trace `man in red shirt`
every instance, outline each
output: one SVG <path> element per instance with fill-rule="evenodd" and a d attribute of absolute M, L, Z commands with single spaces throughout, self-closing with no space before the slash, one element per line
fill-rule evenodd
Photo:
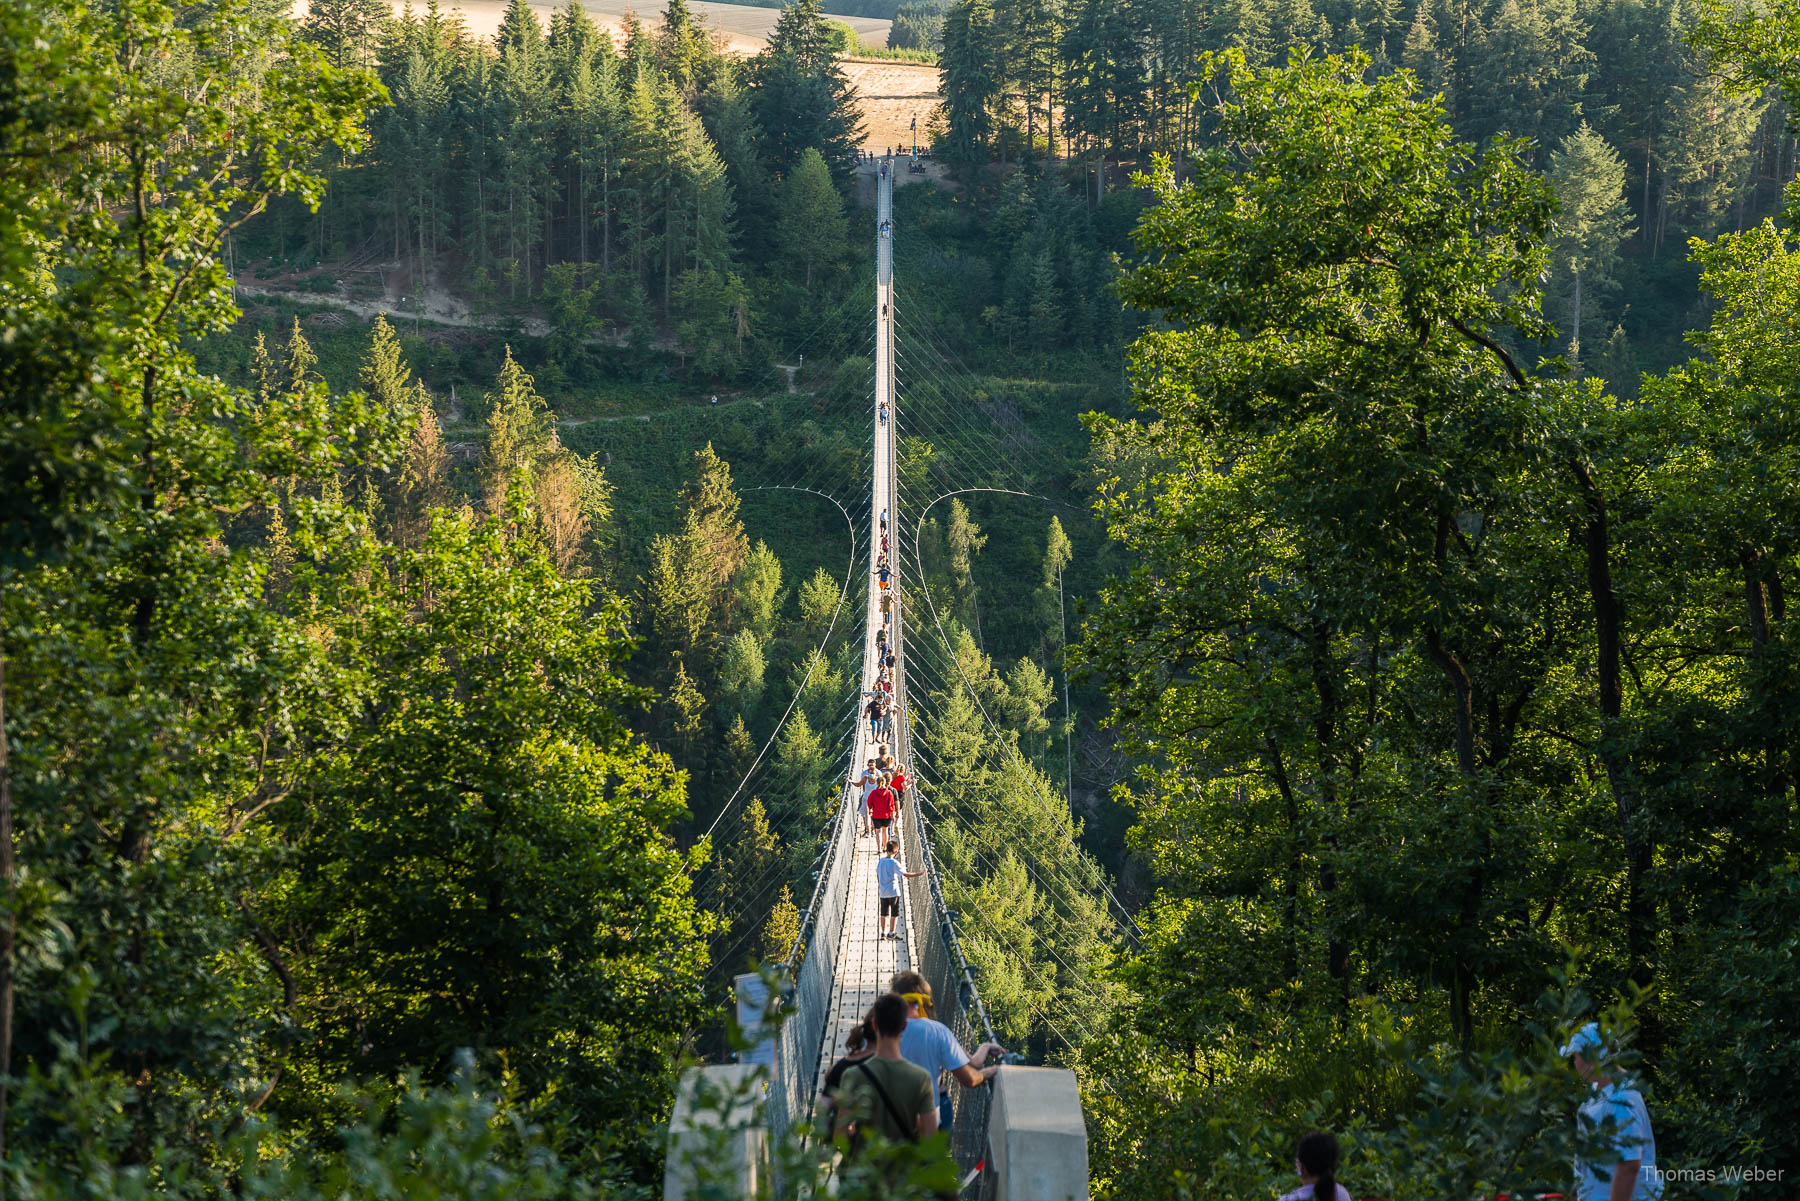
<path fill-rule="evenodd" d="M 878 846 L 884 845 L 897 810 L 898 802 L 895 794 L 888 785 L 887 778 L 883 777 L 882 782 L 869 794 L 868 803 L 872 826 Z"/>

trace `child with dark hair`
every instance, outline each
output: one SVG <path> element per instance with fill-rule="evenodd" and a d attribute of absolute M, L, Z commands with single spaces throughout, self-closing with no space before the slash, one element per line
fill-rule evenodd
<path fill-rule="evenodd" d="M 1301 1187 L 1286 1194 L 1280 1201 L 1351 1201 L 1350 1193 L 1336 1180 L 1340 1159 L 1339 1144 L 1332 1134 L 1324 1132 L 1310 1132 L 1300 1139 L 1296 1151 L 1295 1168 L 1302 1181 Z"/>
<path fill-rule="evenodd" d="M 865 1018 L 851 1027 L 846 1038 L 846 1054 L 834 1062 L 828 1071 L 820 1091 L 821 1100 L 817 1112 L 817 1124 L 821 1132 L 828 1135 L 834 1128 L 833 1110 L 835 1105 L 835 1095 L 847 1070 L 874 1053 L 876 1040 L 873 1024 L 873 1010 Z"/>

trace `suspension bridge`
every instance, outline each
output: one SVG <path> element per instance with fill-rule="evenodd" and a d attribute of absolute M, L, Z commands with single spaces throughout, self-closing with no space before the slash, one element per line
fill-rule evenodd
<path fill-rule="evenodd" d="M 980 974 L 965 950 L 964 918 L 947 903 L 945 870 L 934 835 L 939 765 L 914 728 L 913 713 L 962 688 L 992 736 L 995 756 L 1020 754 L 988 715 L 921 578 L 917 532 L 933 504 L 964 492 L 1024 494 L 1017 465 L 1032 452 L 1016 431 L 960 402 L 973 382 L 932 345 L 908 346 L 897 336 L 892 163 L 875 172 L 875 268 L 872 298 L 872 335 L 857 335 L 870 363 L 868 458 L 850 479 L 803 480 L 767 485 L 815 494 L 838 504 L 851 528 L 851 562 L 833 630 L 862 602 L 859 673 L 826 733 L 843 748 L 838 790 L 820 834 L 816 876 L 797 939 L 771 971 L 741 975 L 735 982 L 740 1022 L 752 1041 L 739 1063 L 690 1070 L 671 1121 L 666 1198 L 686 1198 L 703 1176 L 717 1187 L 721 1156 L 736 1195 L 793 1195 L 768 1153 L 771 1146 L 809 1132 L 824 1075 L 843 1050 L 846 1035 L 900 970 L 918 970 L 929 984 L 936 1012 L 966 1050 L 999 1041 L 983 1000 Z M 1011 1055 L 989 1085 L 968 1088 L 944 1078 L 955 1107 L 949 1139 L 967 1198 L 1059 1200 L 1087 1197 L 1086 1138 L 1074 1074 L 1059 1068 L 1027 1066 Z M 897 821 L 905 878 L 897 938 L 881 938 L 877 921 L 877 839 L 861 836 L 855 771 L 884 747 L 912 776 Z M 1070 853 L 1055 861 L 1018 860 L 1058 921 L 1097 917 L 1130 937 L 1136 930 L 1097 869 L 1074 848 L 1075 827 L 1062 797 L 1036 794 L 1043 829 L 1067 840 Z M 897 462 L 903 427 L 971 448 L 982 482 L 929 463 L 903 488 Z M 1071 1051 L 1089 1033 L 1078 1010 L 1055 1014 L 1031 1002 L 1035 1018 Z M 881 728 L 865 719 L 866 687 L 880 676 L 885 650 L 891 657 L 892 703 Z M 1018 953 L 1012 968 L 1040 973 L 992 914 L 972 914 L 985 945 Z M 1017 850 L 968 831 L 964 858 L 990 872 Z M 1071 990 L 1086 979 L 1085 967 L 1057 953 L 1056 980 L 1036 979 L 1039 997 Z M 749 893 L 742 905 L 753 924 L 772 901 L 774 878 Z M 773 734 L 719 817 L 741 801 L 777 739 Z M 800 686 L 822 670 L 829 630 Z M 888 580 L 875 579 L 886 541 Z M 846 325 L 868 320 L 846 313 Z M 701 1098 L 729 1098 L 721 1107 Z"/>

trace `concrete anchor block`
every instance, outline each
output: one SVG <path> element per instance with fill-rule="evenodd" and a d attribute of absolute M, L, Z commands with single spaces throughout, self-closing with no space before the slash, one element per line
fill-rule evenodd
<path fill-rule="evenodd" d="M 996 1074 L 988 1127 L 988 1153 L 996 1184 L 995 1201 L 1085 1201 L 1089 1198 L 1087 1138 L 1078 1085 L 1074 1073 L 1068 1070 L 1007 1065 Z"/>
<path fill-rule="evenodd" d="M 767 1170 L 770 1141 L 764 1100 L 768 1070 L 757 1065 L 736 1064 L 689 1068 L 682 1076 L 670 1120 L 664 1183 L 664 1201 L 682 1201 L 698 1192 L 701 1181 L 726 1185 L 731 1196 L 754 1197 Z"/>

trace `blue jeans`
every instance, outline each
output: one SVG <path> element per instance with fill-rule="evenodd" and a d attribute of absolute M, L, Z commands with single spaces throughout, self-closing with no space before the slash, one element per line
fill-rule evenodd
<path fill-rule="evenodd" d="M 947 1134 L 953 1130 L 954 1110 L 951 1095 L 946 1092 L 939 1095 L 938 1101 L 939 1129 Z"/>

